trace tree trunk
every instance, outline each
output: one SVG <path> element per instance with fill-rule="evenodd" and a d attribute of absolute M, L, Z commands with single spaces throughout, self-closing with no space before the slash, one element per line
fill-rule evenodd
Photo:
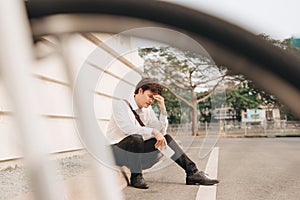
<path fill-rule="evenodd" d="M 198 135 L 198 112 L 197 105 L 195 109 L 195 106 L 192 110 L 192 135 L 194 136 Z"/>
<path fill-rule="evenodd" d="M 194 91 L 192 91 L 192 102 L 193 106 L 192 111 L 192 135 L 196 136 L 197 134 L 198 136 L 198 106 L 197 99 L 196 95 Z"/>

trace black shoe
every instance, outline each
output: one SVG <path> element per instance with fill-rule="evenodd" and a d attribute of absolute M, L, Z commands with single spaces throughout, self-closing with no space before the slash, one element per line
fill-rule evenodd
<path fill-rule="evenodd" d="M 198 172 L 200 171 L 197 172 L 192 175 L 187 176 L 186 179 L 186 184 L 189 185 L 197 185 L 195 184 L 204 185 L 213 185 L 219 183 L 219 180 L 209 178 L 207 174 L 206 175 L 203 171 Z"/>
<path fill-rule="evenodd" d="M 130 182 L 131 180 L 131 186 L 136 188 L 143 189 L 148 189 L 149 187 L 146 183 L 142 175 L 143 174 L 139 174 L 135 175 L 131 175 Z"/>

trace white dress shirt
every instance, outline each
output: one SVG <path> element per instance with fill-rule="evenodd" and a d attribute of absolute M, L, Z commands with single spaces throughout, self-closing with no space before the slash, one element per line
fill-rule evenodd
<path fill-rule="evenodd" d="M 152 132 L 154 128 L 159 131 L 165 135 L 168 126 L 167 113 L 160 113 L 159 120 L 157 117 L 151 106 L 145 108 L 139 109 L 134 99 L 133 94 L 128 101 L 132 107 L 140 117 L 145 126 L 143 128 L 136 119 L 132 111 L 129 106 L 125 100 L 113 100 L 112 112 L 112 116 L 108 125 L 106 136 L 110 143 L 113 144 L 117 143 L 129 135 L 134 134 L 139 134 L 143 136 L 144 140 L 149 139 L 153 137 Z"/>

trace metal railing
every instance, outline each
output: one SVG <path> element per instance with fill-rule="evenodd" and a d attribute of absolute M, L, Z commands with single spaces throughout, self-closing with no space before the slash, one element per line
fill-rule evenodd
<path fill-rule="evenodd" d="M 300 136 L 300 121 L 294 121 L 278 120 L 276 121 L 268 121 L 264 123 L 260 124 L 254 124 L 242 122 L 226 123 L 223 122 L 220 126 L 220 122 L 202 123 L 198 123 L 198 136 L 205 136 L 207 131 L 212 130 L 219 130 L 220 134 L 226 137 L 227 136 L 259 136 L 257 137 L 264 136 Z M 185 124 L 170 124 L 167 131 L 175 135 L 192 135 L 192 126 L 189 122 Z"/>
<path fill-rule="evenodd" d="M 0 48 L 0 76 L 10 96 L 10 99 L 14 108 L 13 115 L 17 122 L 19 134 L 23 141 L 22 146 L 24 153 L 24 157 L 28 167 L 31 182 L 34 189 L 33 198 L 43 200 L 54 200 L 65 199 L 64 190 L 62 181 L 57 178 L 54 169 L 48 160 L 49 150 L 47 144 L 47 140 L 43 130 L 43 125 L 42 118 L 37 109 L 38 104 L 35 93 L 34 78 L 31 73 L 31 69 L 37 64 L 35 58 L 31 30 L 23 1 L 14 0 L 8 1 L 0 1 L 0 39 L 1 43 Z M 116 181 L 110 169 L 97 167 L 97 164 L 91 160 L 92 165 L 93 177 L 90 181 L 95 188 L 96 195 L 96 199 L 123 199 Z M 91 136 L 93 131 L 89 129 L 87 118 L 81 117 L 79 121 L 81 127 L 85 134 L 85 139 L 96 151 L 101 153 L 108 163 L 113 163 L 110 150 L 103 144 L 102 140 L 94 141 Z M 67 37 L 61 35 L 60 39 L 61 44 L 59 51 L 65 63 L 65 70 L 68 75 L 69 82 L 73 84 L 76 74 L 68 64 L 68 55 L 66 51 Z M 76 106 L 81 116 L 87 116 L 86 102 L 83 95 L 76 95 Z"/>

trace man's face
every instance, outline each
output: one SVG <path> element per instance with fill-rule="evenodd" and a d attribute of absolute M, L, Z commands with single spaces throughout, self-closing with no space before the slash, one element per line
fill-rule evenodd
<path fill-rule="evenodd" d="M 138 94 L 136 96 L 136 102 L 139 108 L 143 108 L 142 107 L 146 108 L 150 106 L 154 101 L 154 96 L 158 94 L 156 93 L 151 92 L 153 91 L 147 90 L 143 91 L 140 87 Z"/>

